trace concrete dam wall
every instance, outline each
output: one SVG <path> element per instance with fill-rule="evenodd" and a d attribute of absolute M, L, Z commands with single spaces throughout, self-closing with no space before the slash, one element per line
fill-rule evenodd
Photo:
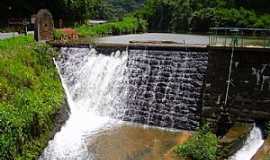
<path fill-rule="evenodd" d="M 231 79 L 228 80 L 232 48 L 222 48 L 178 47 L 161 47 L 137 46 L 135 45 L 130 47 L 122 46 L 98 46 L 94 47 L 99 54 L 110 54 L 117 50 L 128 51 L 128 58 L 126 64 L 126 72 L 127 80 L 125 84 L 128 89 L 128 94 L 126 98 L 126 107 L 124 107 L 124 114 L 120 118 L 124 120 L 162 127 L 193 130 L 199 127 L 201 120 L 205 119 L 211 122 L 217 123 L 226 116 L 225 121 L 232 122 L 239 121 L 270 120 L 270 49 L 236 49 L 232 61 L 232 66 Z M 226 91 L 229 83 L 229 88 L 228 95 Z M 229 98 L 225 105 L 226 95 Z"/>

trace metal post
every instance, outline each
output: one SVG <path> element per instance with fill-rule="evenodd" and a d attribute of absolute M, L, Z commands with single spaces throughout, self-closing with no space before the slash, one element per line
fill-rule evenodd
<path fill-rule="evenodd" d="M 227 42 L 226 44 L 227 41 L 227 30 L 225 30 L 225 48 L 227 45 L 226 46 Z"/>
<path fill-rule="evenodd" d="M 241 33 L 241 46 L 244 47 L 244 42 L 243 41 L 244 35 L 242 30 Z"/>
<path fill-rule="evenodd" d="M 210 30 L 208 33 L 208 41 L 210 47 L 211 45 L 211 32 Z M 211 28 L 209 29 L 211 30 Z"/>
<path fill-rule="evenodd" d="M 230 89 L 231 81 L 232 68 L 233 64 L 234 52 L 238 39 L 237 41 L 237 37 L 234 37 L 233 42 L 233 44 L 230 62 L 228 77 L 227 84 L 226 93 L 225 97 L 224 106 L 226 106 L 228 101 L 229 89 Z"/>
<path fill-rule="evenodd" d="M 263 38 L 264 36 L 264 48 L 266 48 L 266 34 L 265 32 Z"/>

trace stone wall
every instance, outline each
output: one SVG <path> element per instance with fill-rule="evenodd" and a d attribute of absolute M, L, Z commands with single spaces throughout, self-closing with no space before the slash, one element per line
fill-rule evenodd
<path fill-rule="evenodd" d="M 208 75 L 206 80 L 204 93 L 203 106 L 203 116 L 208 118 L 211 121 L 225 120 L 229 122 L 240 121 L 269 120 L 270 118 L 270 56 L 267 50 L 236 50 L 234 55 L 233 62 L 231 83 L 229 91 L 227 105 L 224 105 L 226 93 L 227 82 L 228 78 L 231 50 L 210 49 L 209 54 Z"/>
<path fill-rule="evenodd" d="M 128 105 L 124 120 L 136 122 L 163 127 L 185 129 L 193 130 L 199 126 L 202 101 L 202 86 L 207 70 L 207 61 L 208 57 L 206 52 L 176 51 L 148 50 L 129 50 L 128 70 L 129 78 L 129 90 Z"/>

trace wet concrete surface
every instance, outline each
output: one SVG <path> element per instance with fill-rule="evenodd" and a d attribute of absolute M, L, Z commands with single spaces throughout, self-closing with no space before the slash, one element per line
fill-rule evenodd
<path fill-rule="evenodd" d="M 191 132 L 181 131 L 171 131 L 163 129 L 158 128 L 146 127 L 142 125 L 133 124 L 127 123 L 105 130 L 102 132 L 95 135 L 91 135 L 89 138 L 88 149 L 90 153 L 93 153 L 96 160 L 164 160 L 162 159 L 171 160 L 175 156 L 173 150 L 176 144 L 180 144 L 184 143 L 187 139 L 191 137 Z"/>

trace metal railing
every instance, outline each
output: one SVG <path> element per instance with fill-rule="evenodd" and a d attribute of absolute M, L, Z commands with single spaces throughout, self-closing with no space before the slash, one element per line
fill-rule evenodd
<path fill-rule="evenodd" d="M 210 28 L 209 41 L 209 45 L 212 46 L 218 46 L 231 47 L 235 45 L 235 47 L 253 47 L 270 48 L 270 29 L 250 28 L 240 28 L 220 27 L 213 27 L 215 28 Z"/>

